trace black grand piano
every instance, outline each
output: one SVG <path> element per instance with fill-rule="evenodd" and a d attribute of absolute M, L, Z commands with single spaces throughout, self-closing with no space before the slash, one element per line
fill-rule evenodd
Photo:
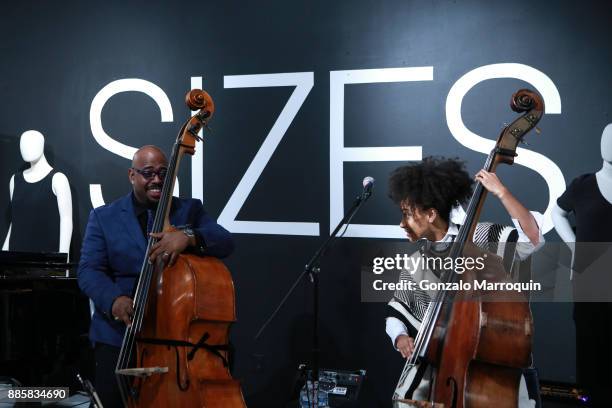
<path fill-rule="evenodd" d="M 76 276 L 76 265 L 68 262 L 66 254 L 54 253 L 37 253 L 0 251 L 0 377 L 17 379 L 24 386 L 56 386 L 78 388 L 75 373 L 79 372 L 91 378 L 92 358 L 89 351 L 87 334 L 90 318 L 89 300 L 79 291 Z"/>

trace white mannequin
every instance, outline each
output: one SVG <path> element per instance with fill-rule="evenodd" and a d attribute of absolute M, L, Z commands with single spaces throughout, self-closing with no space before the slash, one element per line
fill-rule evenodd
<path fill-rule="evenodd" d="M 609 406 L 609 384 L 612 379 L 610 372 L 612 352 L 605 336 L 612 326 L 612 310 L 609 303 L 599 302 L 575 301 L 573 315 L 575 324 L 576 354 L 576 379 L 589 394 L 594 407 Z M 603 163 L 601 168 L 595 175 L 596 183 L 600 193 L 606 201 L 612 205 L 612 124 L 608 124 L 603 131 L 600 146 Z M 559 235 L 570 248 L 572 255 L 571 265 L 573 265 L 576 252 L 576 236 L 573 231 L 568 220 L 569 213 L 557 206 L 553 210 L 552 216 L 555 228 Z M 574 296 L 584 296 L 593 293 L 593 289 L 601 282 L 597 274 L 593 275 L 593 267 L 588 274 L 574 275 L 572 269 L 570 277 L 573 281 Z M 589 213 L 588 216 L 601 218 L 601 214 Z"/>
<path fill-rule="evenodd" d="M 606 126 L 603 131 L 601 141 L 601 154 L 603 161 L 602 168 L 596 174 L 597 184 L 602 195 L 606 200 L 612 204 L 612 123 Z M 552 213 L 552 217 L 555 229 L 564 242 L 569 245 L 573 254 L 574 250 L 574 245 L 576 238 L 568 219 L 569 213 L 559 207 L 556 203 Z"/>
<path fill-rule="evenodd" d="M 20 150 L 23 160 L 30 163 L 30 167 L 23 172 L 24 180 L 29 183 L 34 183 L 39 181 L 46 177 L 53 169 L 47 161 L 44 155 L 44 137 L 40 132 L 33 130 L 29 130 L 22 134 L 20 140 Z M 72 200 L 70 188 L 67 177 L 62 173 L 57 172 L 53 175 L 52 182 L 52 190 L 57 199 L 60 222 L 60 231 L 58 252 L 63 253 L 69 253 L 70 243 L 73 229 L 72 214 Z M 12 225 L 11 223 L 2 250 L 8 251 Z M 11 201 L 13 196 L 15 174 L 10 179 L 9 187 Z"/>

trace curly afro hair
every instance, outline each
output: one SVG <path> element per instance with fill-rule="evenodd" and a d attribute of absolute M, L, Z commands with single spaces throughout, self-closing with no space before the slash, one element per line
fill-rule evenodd
<path fill-rule="evenodd" d="M 421 209 L 435 208 L 444 221 L 448 222 L 452 207 L 458 204 L 464 204 L 471 196 L 473 181 L 465 169 L 464 162 L 457 159 L 453 159 L 431 156 L 425 158 L 419 163 L 399 167 L 392 172 L 389 179 L 389 197 L 398 205 L 406 199 L 412 205 Z"/>

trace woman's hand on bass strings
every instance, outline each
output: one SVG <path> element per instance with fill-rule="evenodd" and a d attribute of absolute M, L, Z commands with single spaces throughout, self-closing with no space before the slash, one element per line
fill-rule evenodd
<path fill-rule="evenodd" d="M 414 339 L 405 334 L 403 335 L 399 335 L 396 340 L 396 347 L 401 354 L 405 358 L 409 358 L 414 351 Z"/>

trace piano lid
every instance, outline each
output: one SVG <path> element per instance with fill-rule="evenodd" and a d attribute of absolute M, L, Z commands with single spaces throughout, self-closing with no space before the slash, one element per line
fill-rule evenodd
<path fill-rule="evenodd" d="M 38 278 L 75 277 L 74 271 L 76 264 L 67 262 L 67 253 L 46 253 L 32 252 L 10 251 L 0 251 L 0 279 L 5 278 Z"/>

